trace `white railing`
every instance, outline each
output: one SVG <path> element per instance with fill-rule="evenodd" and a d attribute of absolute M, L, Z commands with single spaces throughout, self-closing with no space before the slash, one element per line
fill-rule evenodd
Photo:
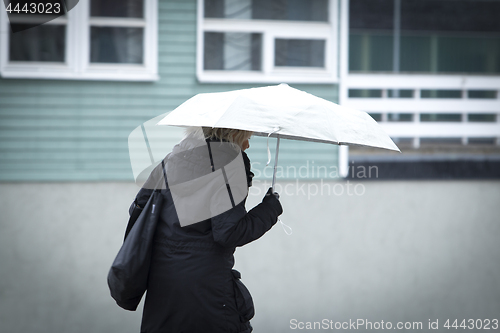
<path fill-rule="evenodd" d="M 500 76 L 439 75 L 376 74 L 346 74 L 345 79 L 343 104 L 353 108 L 371 113 L 382 114 L 379 122 L 390 136 L 394 138 L 412 138 L 414 148 L 420 147 L 420 138 L 461 138 L 463 144 L 468 144 L 469 138 L 495 138 L 496 144 L 500 146 Z M 461 114 L 461 122 L 420 122 L 420 114 Z M 421 98 L 421 90 L 461 90 L 460 98 Z M 368 98 L 348 97 L 348 90 L 365 90 L 381 90 L 381 97 L 375 98 Z M 494 115 L 495 122 L 470 122 L 467 116 L 472 114 L 489 114 Z M 412 121 L 404 122 L 389 121 L 388 115 L 392 113 L 403 114 L 411 114 Z M 494 98 L 469 98 L 469 91 L 493 91 Z M 394 98 L 389 96 L 390 90 L 410 90 L 412 98 Z"/>

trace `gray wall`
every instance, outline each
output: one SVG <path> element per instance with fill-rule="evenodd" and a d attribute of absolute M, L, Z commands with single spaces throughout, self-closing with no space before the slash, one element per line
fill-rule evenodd
<path fill-rule="evenodd" d="M 500 181 L 387 182 L 379 181 L 359 183 L 324 183 L 323 194 L 314 195 L 316 183 L 306 183 L 298 192 L 294 182 L 284 190 L 286 183 L 281 180 L 283 212 L 282 220 L 293 228 L 293 235 L 287 236 L 279 224 L 260 240 L 237 250 L 236 266 L 253 295 L 256 306 L 256 316 L 252 322 L 256 332 L 289 332 L 292 318 L 302 322 L 328 320 L 335 322 L 362 319 L 378 322 L 418 321 L 423 323 L 425 332 L 429 321 L 439 319 L 440 332 L 445 319 L 498 318 L 500 311 L 500 247 L 497 242 L 500 231 Z M 141 312 L 134 313 L 119 309 L 109 295 L 106 282 L 107 271 L 121 243 L 127 218 L 127 209 L 138 188 L 130 183 L 4 183 L 0 185 L 0 332 L 46 333 L 53 332 L 139 332 Z M 255 184 L 246 207 L 252 207 L 262 198 L 264 184 Z M 326 194 L 327 187 L 336 185 L 336 194 Z"/>

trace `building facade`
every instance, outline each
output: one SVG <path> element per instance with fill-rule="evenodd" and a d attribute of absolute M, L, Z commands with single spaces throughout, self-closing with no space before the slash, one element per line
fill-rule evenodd
<path fill-rule="evenodd" d="M 500 25 L 496 19 L 500 6 L 499 1 L 389 0 L 325 0 L 303 1 L 212 0 L 184 1 L 149 0 L 120 2 L 84 0 L 64 15 L 37 27 L 15 33 L 11 32 L 6 12 L 2 13 L 0 67 L 0 111 L 2 134 L 1 180 L 128 180 L 131 174 L 126 139 L 133 128 L 154 117 L 168 112 L 196 93 L 230 90 L 285 82 L 329 100 L 369 112 L 399 144 L 417 150 L 421 145 L 449 143 L 498 147 L 500 132 Z M 340 163 L 340 174 L 344 175 L 348 158 L 346 149 L 294 143 L 292 149 L 308 154 L 307 159 L 328 165 Z M 266 159 L 262 140 L 256 139 L 256 159 L 260 162 Z M 284 163 L 299 165 L 300 161 L 282 149 Z M 178 140 L 179 133 L 165 133 L 167 146 Z M 20 31 L 30 22 L 19 18 L 11 23 Z"/>
<path fill-rule="evenodd" d="M 401 160 L 453 163 L 456 159 L 473 157 L 481 163 L 498 155 L 500 67 L 499 1 L 462 0 L 81 0 L 68 13 L 36 28 L 22 30 L 34 22 L 21 16 L 14 23 L 18 32 L 12 34 L 6 12 L 0 11 L 0 259 L 0 332 L 139 332 L 141 313 L 126 312 L 116 306 L 106 285 L 107 272 L 123 240 L 129 206 L 138 190 L 129 149 L 129 137 L 141 129 L 196 94 L 284 83 L 327 99 L 369 112 L 395 140 L 404 153 L 377 153 L 375 149 L 348 148 L 286 140 L 281 141 L 277 184 L 284 210 L 281 220 L 294 229 L 292 236 L 285 235 L 279 222 L 266 236 L 236 251 L 236 266 L 254 298 L 257 312 L 252 324 L 257 332 L 292 332 L 301 325 L 329 320 L 337 324 L 359 319 L 376 323 L 429 323 L 455 318 L 473 318 L 483 324 L 500 314 L 498 224 L 500 192 L 499 181 L 392 181 L 362 182 L 367 178 L 377 178 Z M 256 177 L 247 202 L 248 209 L 259 203 L 273 174 L 267 164 L 267 139 L 251 138 L 249 154 Z M 167 150 L 182 137 L 182 129 L 172 128 L 147 135 Z M 356 178 L 338 181 L 347 171 Z M 269 139 L 271 152 L 276 141 Z"/>
<path fill-rule="evenodd" d="M 132 130 L 154 117 L 167 113 L 197 93 L 222 91 L 268 85 L 285 81 L 290 75 L 296 78 L 294 86 L 332 101 L 338 101 L 338 82 L 336 78 L 335 55 L 330 41 L 317 44 L 325 52 L 328 47 L 328 57 L 322 56 L 307 66 L 329 62 L 328 71 L 305 67 L 306 72 L 323 80 L 301 80 L 305 68 L 294 65 L 281 66 L 268 75 L 257 68 L 274 67 L 273 59 L 254 55 L 253 65 L 234 65 L 233 61 L 247 62 L 249 35 L 245 32 L 222 32 L 234 26 L 233 20 L 204 17 L 204 3 L 193 1 L 159 1 L 153 0 L 116 2 L 82 1 L 65 15 L 40 26 L 15 33 L 11 33 L 6 13 L 2 12 L 0 101 L 1 133 L 1 181 L 88 181 L 133 180 L 128 152 L 127 139 Z M 337 165 L 337 151 L 336 146 L 286 142 L 281 150 L 280 162 L 297 165 L 313 159 L 318 164 Z M 267 159 L 266 140 L 255 138 L 252 147 L 255 154 L 252 161 L 265 165 Z M 260 34 L 253 35 L 254 40 L 264 41 L 262 29 L 275 33 L 295 23 L 285 19 L 271 22 L 268 27 L 259 27 Z M 326 15 L 328 20 L 313 27 L 308 33 L 313 36 L 318 31 L 329 38 L 333 38 L 330 29 L 339 19 Z M 164 132 L 166 146 L 170 146 L 179 140 L 179 131 L 174 128 Z M 243 44 L 243 50 L 233 47 L 232 37 Z M 254 22 L 248 22 L 247 30 L 258 27 Z M 204 45 L 200 37 L 215 40 Z M 228 41 L 224 46 L 219 42 L 226 34 Z M 285 52 L 284 65 L 288 60 L 290 50 Z M 283 39 L 284 47 L 291 40 Z M 217 68 L 222 64 L 226 69 Z"/>

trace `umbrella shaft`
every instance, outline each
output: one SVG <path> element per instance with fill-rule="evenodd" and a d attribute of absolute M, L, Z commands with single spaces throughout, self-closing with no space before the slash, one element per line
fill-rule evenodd
<path fill-rule="evenodd" d="M 277 166 L 278 160 L 279 145 L 280 139 L 278 134 L 277 137 L 277 143 L 276 147 L 275 160 L 273 176 L 272 187 L 272 192 L 274 192 L 274 188 L 276 177 Z"/>

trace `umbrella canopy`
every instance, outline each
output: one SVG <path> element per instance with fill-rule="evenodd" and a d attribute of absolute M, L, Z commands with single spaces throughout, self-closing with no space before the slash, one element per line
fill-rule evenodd
<path fill-rule="evenodd" d="M 350 144 L 367 146 L 399 151 L 398 148 L 378 123 L 365 112 L 342 106 L 297 89 L 290 87 L 285 83 L 280 85 L 215 93 L 204 93 L 196 95 L 179 106 L 160 121 L 157 125 L 190 126 L 232 128 L 253 131 L 255 135 L 338 144 Z"/>

